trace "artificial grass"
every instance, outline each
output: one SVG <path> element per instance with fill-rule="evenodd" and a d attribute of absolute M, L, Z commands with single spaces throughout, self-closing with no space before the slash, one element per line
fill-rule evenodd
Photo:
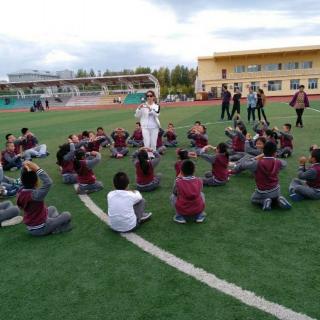
<path fill-rule="evenodd" d="M 0 121 L 0 137 L 10 132 L 17 135 L 21 127 L 27 126 L 49 147 L 50 157 L 37 162 L 48 171 L 55 183 L 47 198 L 47 203 L 56 205 L 59 210 L 69 210 L 73 215 L 74 230 L 68 234 L 37 239 L 30 238 L 21 226 L 1 230 L 1 246 L 6 248 L 2 258 L 2 275 L 6 275 L 1 287 L 1 304 L 5 305 L 4 314 L 11 318 L 13 309 L 14 319 L 37 317 L 41 314 L 53 318 L 59 316 L 69 319 L 98 319 L 102 317 L 113 319 L 187 319 L 197 317 L 201 319 L 267 319 L 272 318 L 213 290 L 181 274 L 143 253 L 109 230 L 89 212 L 80 202 L 72 187 L 63 185 L 55 163 L 55 152 L 69 134 L 102 126 L 109 132 L 117 126 L 125 127 L 131 132 L 134 126 L 133 112 L 124 110 L 92 111 L 60 111 L 44 113 L 2 114 Z M 222 278 L 241 286 L 273 301 L 314 317 L 320 317 L 318 305 L 320 280 L 319 249 L 320 203 L 315 201 L 305 201 L 295 204 L 291 211 L 274 210 L 266 214 L 250 203 L 250 196 L 254 189 L 254 181 L 248 172 L 233 178 L 226 186 L 217 188 L 205 188 L 207 220 L 203 225 L 190 224 L 183 226 L 172 223 L 173 210 L 167 201 L 173 186 L 175 154 L 174 150 L 169 150 L 156 170 L 164 175 L 161 188 L 152 193 L 144 194 L 148 204 L 147 209 L 153 212 L 153 219 L 137 231 L 141 236 L 180 257 Z M 281 183 L 283 194 L 288 195 L 287 188 L 291 179 L 296 176 L 297 160 L 300 155 L 308 153 L 309 146 L 313 143 L 318 143 L 320 113 L 307 109 L 304 119 L 305 129 L 293 129 L 295 148 L 294 156 L 288 160 L 288 168 L 281 173 Z M 213 123 L 217 121 L 220 108 L 209 107 L 162 108 L 161 121 L 163 128 L 171 120 L 178 127 L 192 124 L 196 120 Z M 92 194 L 91 198 L 102 208 L 106 209 L 105 195 L 112 187 L 112 175 L 119 170 L 126 170 L 134 182 L 134 171 L 130 158 L 118 160 L 110 159 L 108 151 L 104 149 L 102 162 L 95 170 L 96 176 L 106 184 L 104 191 Z M 295 121 L 293 110 L 284 104 L 270 104 L 266 111 L 272 122 L 272 126 Z M 209 142 L 214 145 L 227 139 L 224 135 L 225 122 L 208 126 Z M 199 158 L 197 162 L 197 174 L 202 175 L 211 168 L 209 164 Z M 177 129 L 179 145 L 188 146 L 185 134 L 187 128 Z M 15 300 L 25 302 L 16 307 Z"/>

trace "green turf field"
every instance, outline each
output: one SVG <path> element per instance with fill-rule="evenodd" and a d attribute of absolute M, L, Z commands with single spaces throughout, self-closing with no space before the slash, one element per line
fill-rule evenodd
<path fill-rule="evenodd" d="M 47 143 L 51 155 L 46 159 L 40 159 L 37 163 L 46 170 L 55 181 L 46 203 L 56 206 L 59 211 L 68 210 L 72 213 L 74 229 L 70 233 L 42 238 L 33 238 L 27 234 L 23 225 L 0 229 L 1 262 L 0 319 L 214 319 L 276 319 L 272 316 L 243 304 L 235 299 L 216 291 L 168 266 L 144 252 L 110 230 L 81 203 L 72 186 L 63 185 L 56 165 L 55 155 L 58 145 L 63 143 L 68 135 L 103 126 L 108 133 L 114 128 L 120 126 L 132 131 L 135 122 L 133 111 L 123 110 L 58 111 L 45 113 L 2 113 L 0 117 L 0 135 L 2 143 L 6 133 L 20 134 L 20 128 L 29 127 L 42 143 Z M 269 214 L 250 204 L 250 197 L 254 189 L 254 181 L 248 172 L 230 179 L 228 185 L 217 188 L 205 188 L 207 220 L 202 224 L 177 225 L 172 221 L 173 210 L 168 203 L 175 175 L 173 166 L 176 159 L 175 150 L 169 150 L 155 171 L 163 173 L 162 188 L 145 195 L 148 210 L 153 212 L 153 219 L 141 227 L 137 232 L 140 236 L 190 263 L 269 300 L 311 317 L 320 319 L 320 202 L 306 201 L 294 203 L 291 211 L 272 210 Z M 309 146 L 314 143 L 320 144 L 320 112 L 306 110 L 304 117 L 304 129 L 293 128 L 295 150 L 292 158 L 288 159 L 288 166 L 281 174 L 282 195 L 288 196 L 289 181 L 296 176 L 298 156 L 308 155 Z M 191 125 L 196 119 L 206 123 L 215 123 L 219 117 L 220 107 L 162 108 L 160 120 L 164 129 L 170 120 L 177 127 Z M 90 196 L 95 203 L 106 211 L 106 194 L 112 187 L 112 177 L 117 170 L 124 170 L 129 173 L 132 183 L 134 178 L 133 166 L 129 157 L 119 160 L 111 159 L 108 150 L 102 150 L 103 161 L 95 170 L 97 178 L 105 183 L 105 189 Z M 272 125 L 280 127 L 286 122 L 295 123 L 295 113 L 287 104 L 269 104 L 266 110 Z M 209 143 L 214 145 L 227 140 L 224 130 L 228 123 L 208 124 Z M 201 176 L 210 169 L 209 164 L 201 159 L 197 161 L 197 175 Z M 185 128 L 177 129 L 180 146 L 188 146 Z M 311 107 L 320 110 L 319 103 L 313 102 Z"/>

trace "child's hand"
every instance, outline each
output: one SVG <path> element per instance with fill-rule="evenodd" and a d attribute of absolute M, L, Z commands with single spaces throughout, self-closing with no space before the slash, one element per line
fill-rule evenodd
<path fill-rule="evenodd" d="M 99 152 L 93 151 L 92 150 L 90 154 L 93 156 L 96 156 L 98 153 Z"/>
<path fill-rule="evenodd" d="M 27 168 L 27 171 L 33 171 L 35 172 L 41 168 L 35 163 L 27 160 L 27 161 L 24 162 L 23 165 L 26 170 Z"/>
<path fill-rule="evenodd" d="M 254 158 L 257 160 L 261 160 L 264 156 L 263 152 L 262 154 L 259 155 Z"/>
<path fill-rule="evenodd" d="M 274 127 L 273 130 L 274 131 L 279 131 L 278 127 Z"/>
<path fill-rule="evenodd" d="M 305 165 L 307 163 L 308 159 L 304 156 L 303 156 L 299 158 L 299 164 L 301 165 Z"/>
<path fill-rule="evenodd" d="M 252 138 L 251 134 L 249 133 L 246 134 L 246 139 L 249 140 L 253 139 Z"/>
<path fill-rule="evenodd" d="M 67 142 L 70 144 L 71 142 L 72 144 L 72 139 L 68 138 Z"/>

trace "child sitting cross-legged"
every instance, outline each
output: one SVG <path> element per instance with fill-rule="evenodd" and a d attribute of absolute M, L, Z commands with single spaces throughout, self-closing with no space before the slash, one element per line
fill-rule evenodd
<path fill-rule="evenodd" d="M 320 149 L 315 148 L 311 150 L 311 155 L 309 161 L 312 165 L 306 168 L 306 162 L 309 160 L 305 157 L 301 157 L 299 161 L 298 178 L 295 179 L 294 178 L 289 187 L 290 197 L 293 201 L 298 201 L 306 199 L 320 200 Z"/>
<path fill-rule="evenodd" d="M 50 234 L 63 232 L 71 230 L 71 214 L 68 212 L 58 213 L 57 209 L 53 206 L 47 207 L 44 201 L 52 185 L 52 181 L 48 174 L 35 163 L 26 160 L 23 165 L 23 169 L 21 175 L 22 187 L 17 194 L 17 204 L 20 209 L 24 211 L 23 221 L 26 225 L 29 233 L 34 236 L 42 236 Z M 41 185 L 39 188 L 39 179 L 41 181 Z"/>
<path fill-rule="evenodd" d="M 111 229 L 118 232 L 127 232 L 132 231 L 138 227 L 141 223 L 147 220 L 151 217 L 152 213 L 151 212 L 147 213 L 145 211 L 145 201 L 140 192 L 136 190 L 128 190 L 129 183 L 129 179 L 126 173 L 122 172 L 117 172 L 113 178 L 113 182 L 115 190 L 108 193 L 107 197 L 108 213 L 110 224 Z"/>
<path fill-rule="evenodd" d="M 190 217 L 194 219 L 198 223 L 204 222 L 205 216 L 204 210 L 205 206 L 205 198 L 202 192 L 203 186 L 202 180 L 194 176 L 195 169 L 195 165 L 192 161 L 187 159 L 183 161 L 181 168 L 181 173 L 176 179 L 172 195 L 171 196 L 171 204 L 175 209 L 176 213 L 173 220 L 178 223 L 182 224 L 186 223 L 186 217 Z"/>

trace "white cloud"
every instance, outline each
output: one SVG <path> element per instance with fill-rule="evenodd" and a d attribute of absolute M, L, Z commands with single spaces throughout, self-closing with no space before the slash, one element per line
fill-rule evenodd
<path fill-rule="evenodd" d="M 66 52 L 61 50 L 52 50 L 47 54 L 43 60 L 43 63 L 46 65 L 50 65 L 60 63 L 66 63 L 73 62 L 79 59 L 77 57 Z"/>

